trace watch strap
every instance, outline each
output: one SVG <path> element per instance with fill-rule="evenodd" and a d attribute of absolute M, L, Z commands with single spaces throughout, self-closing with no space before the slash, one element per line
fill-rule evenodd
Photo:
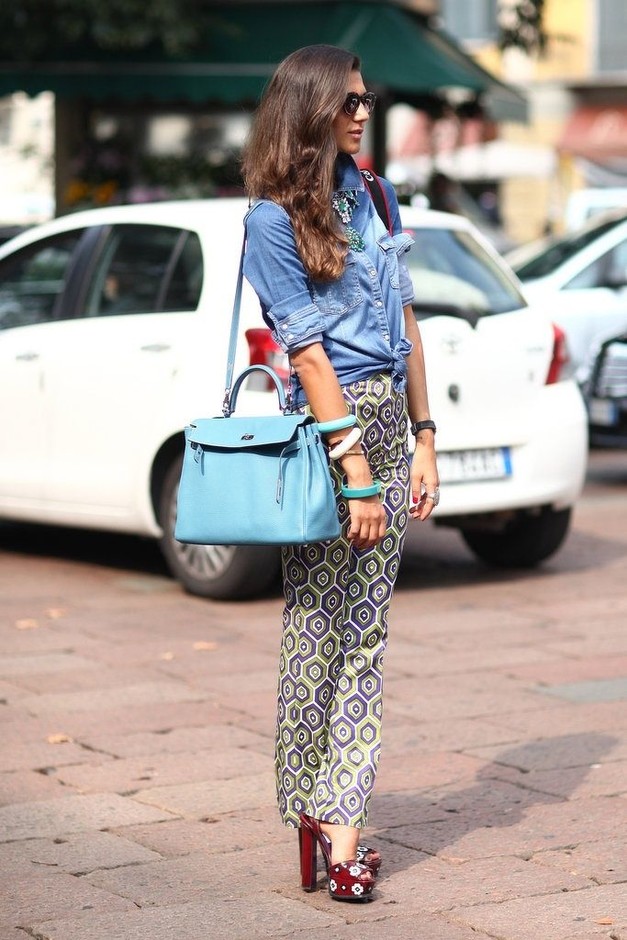
<path fill-rule="evenodd" d="M 420 431 L 425 430 L 431 430 L 435 433 L 437 429 L 435 424 L 433 420 L 424 420 L 422 421 L 412 422 L 410 426 L 411 433 L 413 436 L 417 435 Z"/>

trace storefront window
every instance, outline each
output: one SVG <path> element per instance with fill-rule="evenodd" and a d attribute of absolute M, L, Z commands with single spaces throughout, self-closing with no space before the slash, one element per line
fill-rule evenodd
<path fill-rule="evenodd" d="M 86 141 L 71 162 L 71 179 L 66 191 L 65 204 L 69 210 L 92 205 L 142 202 L 174 198 L 195 198 L 242 193 L 238 162 L 250 125 L 250 114 L 239 112 L 152 111 L 114 108 L 92 110 L 89 115 Z"/>

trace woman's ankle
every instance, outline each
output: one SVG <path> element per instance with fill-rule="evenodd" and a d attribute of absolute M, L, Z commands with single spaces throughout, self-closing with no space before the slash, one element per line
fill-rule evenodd
<path fill-rule="evenodd" d="M 343 862 L 355 859 L 357 852 L 360 830 L 355 827 L 321 821 L 321 829 L 331 843 L 331 860 L 333 864 L 339 864 Z"/>

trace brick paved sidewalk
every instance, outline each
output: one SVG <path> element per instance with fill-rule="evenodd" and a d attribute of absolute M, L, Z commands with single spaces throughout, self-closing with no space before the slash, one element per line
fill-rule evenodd
<path fill-rule="evenodd" d="M 591 498 L 582 503 L 570 541 L 555 561 L 538 573 L 506 577 L 483 571 L 461 547 L 452 563 L 409 551 L 396 599 L 387 664 L 384 752 L 368 837 L 385 855 L 375 904 L 336 905 L 323 889 L 306 896 L 298 887 L 296 839 L 278 821 L 273 792 L 272 742 L 280 600 L 272 599 L 250 605 L 209 604 L 184 595 L 167 578 L 8 552 L 1 555 L 0 710 L 0 940 L 241 940 L 288 937 L 303 940 L 346 940 L 377 935 L 386 940 L 589 940 L 600 937 L 627 940 L 627 637 L 627 501 Z M 453 535 L 433 535 L 434 552 L 442 538 L 449 554 Z"/>

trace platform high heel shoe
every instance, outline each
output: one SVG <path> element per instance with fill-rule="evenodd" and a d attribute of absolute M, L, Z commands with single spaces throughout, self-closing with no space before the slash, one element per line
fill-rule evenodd
<path fill-rule="evenodd" d="M 305 814 L 301 814 L 299 834 L 301 877 L 303 890 L 310 892 L 316 890 L 317 874 L 317 846 L 320 847 L 325 863 L 328 879 L 328 889 L 331 899 L 354 902 L 370 901 L 375 878 L 371 868 L 354 859 L 337 864 L 332 864 L 330 842 L 322 831 L 318 820 Z"/>

